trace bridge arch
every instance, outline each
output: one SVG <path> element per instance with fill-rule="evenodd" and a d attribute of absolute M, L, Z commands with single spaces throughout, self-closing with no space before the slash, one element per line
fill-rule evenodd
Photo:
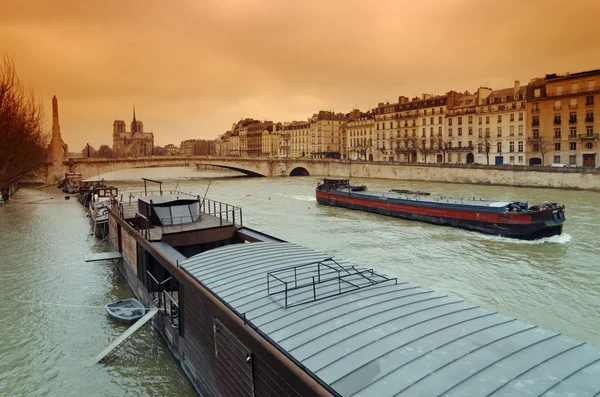
<path fill-rule="evenodd" d="M 310 174 L 308 170 L 306 168 L 302 167 L 296 167 L 290 172 L 289 176 L 310 176 Z"/>

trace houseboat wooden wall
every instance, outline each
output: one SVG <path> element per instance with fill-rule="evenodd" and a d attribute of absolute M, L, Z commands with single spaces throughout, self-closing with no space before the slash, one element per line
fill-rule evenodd
<path fill-rule="evenodd" d="M 135 249 L 142 249 L 155 260 L 179 282 L 179 327 L 175 329 L 165 315 L 156 315 L 154 325 L 164 338 L 171 351 L 201 396 L 331 396 L 330 392 L 262 336 L 208 290 L 193 279 L 174 263 L 153 248 L 151 244 L 115 213 L 109 211 L 110 222 L 121 226 L 121 244 L 123 248 L 124 264 L 119 267 L 135 294 L 146 304 L 152 304 L 151 299 L 142 282 L 136 275 L 138 256 Z M 111 243 L 118 247 L 117 227 L 111 226 Z"/>

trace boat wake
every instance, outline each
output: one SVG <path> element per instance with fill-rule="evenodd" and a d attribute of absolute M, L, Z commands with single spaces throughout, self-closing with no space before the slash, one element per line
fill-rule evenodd
<path fill-rule="evenodd" d="M 546 243 L 559 244 L 566 244 L 572 240 L 572 235 L 565 233 L 562 234 L 535 240 L 522 240 L 491 235 L 480 235 L 480 238 L 484 240 L 501 242 L 510 243 L 531 245 L 548 244 Z"/>
<path fill-rule="evenodd" d="M 315 197 L 307 196 L 303 196 L 291 194 L 286 194 L 276 193 L 276 195 L 287 198 L 290 198 L 296 200 L 304 201 L 315 202 L 316 200 L 316 198 Z"/>

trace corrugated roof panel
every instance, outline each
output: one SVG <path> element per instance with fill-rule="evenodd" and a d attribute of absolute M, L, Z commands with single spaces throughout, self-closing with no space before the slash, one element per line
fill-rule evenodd
<path fill-rule="evenodd" d="M 355 267 L 348 263 L 291 243 L 278 242 L 229 245 L 194 256 L 180 263 L 183 269 L 210 289 L 276 343 L 342 395 L 372 396 L 417 395 L 536 395 L 548 391 L 547 395 L 592 395 L 600 390 L 600 350 L 546 330 L 541 329 L 408 283 L 388 280 L 375 285 L 376 276 Z M 286 308 L 285 283 L 288 287 Z"/>

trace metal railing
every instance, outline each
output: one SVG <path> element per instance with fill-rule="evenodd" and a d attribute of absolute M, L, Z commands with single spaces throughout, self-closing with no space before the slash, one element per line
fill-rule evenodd
<path fill-rule="evenodd" d="M 177 328 L 179 324 L 179 314 L 178 291 L 173 291 L 173 294 L 166 290 L 165 291 L 165 286 L 174 278 L 170 277 L 160 282 L 148 271 L 146 271 L 146 287 L 149 294 L 153 300 L 154 304 L 169 320 L 172 326 Z"/>
<path fill-rule="evenodd" d="M 331 257 L 324 260 L 277 270 L 267 273 L 267 292 L 268 296 L 283 294 L 284 304 L 285 309 L 311 302 L 317 301 L 359 289 L 368 287 L 389 281 L 397 283 L 397 279 L 378 274 L 372 269 L 358 269 L 354 266 L 343 267 Z M 272 287 L 271 282 L 276 282 L 280 287 Z"/>
<path fill-rule="evenodd" d="M 200 212 L 212 216 L 219 218 L 221 227 L 223 225 L 223 221 L 229 222 L 243 226 L 242 209 L 239 207 L 217 201 L 204 198 L 200 200 Z"/>

